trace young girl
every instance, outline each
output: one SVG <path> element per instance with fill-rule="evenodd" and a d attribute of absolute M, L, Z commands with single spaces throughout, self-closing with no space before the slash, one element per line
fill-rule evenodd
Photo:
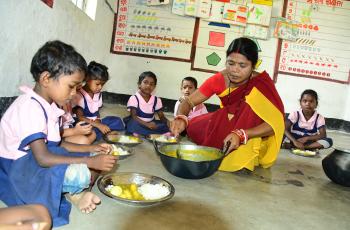
<path fill-rule="evenodd" d="M 92 61 L 88 66 L 86 84 L 80 89 L 78 94 L 73 98 L 75 106 L 72 111 L 76 114 L 79 121 L 84 121 L 92 125 L 96 134 L 96 140 L 100 140 L 103 134 L 105 134 L 113 130 L 118 130 L 116 131 L 124 130 L 124 125 L 122 121 L 119 117 L 113 116 L 108 116 L 100 120 L 99 108 L 102 107 L 102 96 L 101 91 L 105 83 L 108 81 L 109 77 L 108 68 L 105 66 L 96 62 Z"/>
<path fill-rule="evenodd" d="M 194 92 L 197 88 L 197 81 L 195 78 L 191 77 L 186 77 L 182 80 L 181 85 L 181 90 L 182 96 L 176 103 L 174 109 L 174 116 L 178 115 L 177 114 L 178 107 L 183 100 Z M 188 115 L 188 118 L 189 120 L 197 116 L 208 113 L 208 112 L 204 104 L 202 103 L 192 108 Z"/>
<path fill-rule="evenodd" d="M 65 113 L 62 117 L 62 126 L 61 135 L 64 140 L 68 142 L 79 144 L 91 144 L 95 141 L 96 137 L 96 133 L 94 132 L 93 127 L 92 125 L 83 121 L 78 122 L 75 126 L 74 124 L 75 120 L 72 115 L 72 108 L 71 103 L 67 103 L 67 104 L 62 107 L 62 108 L 65 112 Z"/>
<path fill-rule="evenodd" d="M 1 119 L 0 130 L 0 199 L 9 206 L 28 204 L 42 204 L 48 209 L 52 218 L 54 227 L 67 224 L 71 206 L 65 198 L 64 193 L 75 203 L 82 212 L 88 213 L 95 209 L 100 200 L 96 195 L 86 190 L 94 179 L 89 169 L 108 171 L 112 169 L 116 161 L 116 157 L 112 155 L 102 154 L 111 151 L 110 146 L 106 144 L 94 145 L 78 145 L 61 141 L 60 130 L 60 117 L 65 113 L 57 106 L 62 106 L 69 102 L 76 93 L 77 86 L 81 84 L 85 77 L 86 63 L 83 57 L 71 46 L 59 41 L 50 41 L 40 48 L 34 56 L 31 65 L 31 72 L 35 81 L 35 88 L 24 87 L 20 88 L 23 93 L 12 104 Z M 89 152 L 102 153 L 90 156 Z"/>
<path fill-rule="evenodd" d="M 301 94 L 300 103 L 301 109 L 293 112 L 289 114 L 288 118 L 285 123 L 286 128 L 285 133 L 286 137 L 290 140 L 290 143 L 286 142 L 283 145 L 283 147 L 288 148 L 296 148 L 304 150 L 305 149 L 309 150 L 327 148 L 331 147 L 333 142 L 331 138 L 327 138 L 326 133 L 325 120 L 323 116 L 319 114 L 316 110 L 318 103 L 318 95 L 314 90 L 308 89 Z"/>
<path fill-rule="evenodd" d="M 157 84 L 157 80 L 156 75 L 152 72 L 148 71 L 143 73 L 139 76 L 138 85 L 139 89 L 137 93 L 129 98 L 127 105 L 128 111 L 130 111 L 130 116 L 123 119 L 126 125 L 126 132 L 131 134 L 140 135 L 159 134 L 163 134 L 169 132 L 168 125 L 168 120 L 164 115 L 162 111 L 162 103 L 161 99 L 153 95 L 152 94 Z M 157 114 L 160 120 L 155 120 L 155 114 Z"/>

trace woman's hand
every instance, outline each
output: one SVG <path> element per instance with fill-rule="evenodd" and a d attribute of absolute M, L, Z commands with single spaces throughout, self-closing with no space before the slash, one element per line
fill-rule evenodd
<path fill-rule="evenodd" d="M 180 119 L 173 119 L 175 120 L 170 121 L 170 127 L 169 127 L 171 132 L 175 137 L 179 136 L 179 134 L 185 130 L 186 126 L 186 122 L 184 120 Z"/>
<path fill-rule="evenodd" d="M 92 157 L 89 157 L 88 162 L 88 167 L 93 169 L 105 171 L 109 171 L 112 170 L 113 167 L 117 160 L 117 156 L 102 154 L 100 155 L 96 155 Z"/>
<path fill-rule="evenodd" d="M 224 140 L 224 145 L 222 146 L 226 146 L 227 142 L 229 141 L 231 142 L 229 147 L 227 151 L 227 153 L 229 153 L 235 149 L 237 149 L 240 145 L 240 139 L 238 135 L 234 133 L 229 133 L 231 134 L 228 134 Z"/>
<path fill-rule="evenodd" d="M 92 145 L 90 147 L 90 152 L 92 152 L 100 154 L 107 154 L 111 152 L 113 148 L 112 147 L 110 144 L 104 143 L 100 143 L 102 144 L 98 144 Z"/>
<path fill-rule="evenodd" d="M 73 128 L 76 134 L 79 135 L 86 135 L 91 134 L 92 130 L 92 125 L 83 121 L 79 121 L 81 122 L 78 122 L 74 128 Z"/>

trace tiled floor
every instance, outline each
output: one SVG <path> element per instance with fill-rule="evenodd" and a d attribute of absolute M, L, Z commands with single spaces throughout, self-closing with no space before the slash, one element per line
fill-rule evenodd
<path fill-rule="evenodd" d="M 149 230 L 160 229 L 170 230 L 191 229 L 195 230 L 200 229 L 230 230 L 235 229 L 325 229 L 350 229 L 350 188 L 343 187 L 333 183 L 327 178 L 322 169 L 321 160 L 333 150 L 322 150 L 318 157 L 311 158 L 294 155 L 287 150 L 281 150 L 276 164 L 270 169 L 266 170 L 258 168 L 251 174 L 217 172 L 211 177 L 199 180 L 189 180 L 178 178 L 168 173 L 162 165 L 150 142 L 145 142 L 135 147 L 133 156 L 118 162 L 116 172 L 140 172 L 158 176 L 167 180 L 173 184 L 176 191 L 174 197 L 163 204 L 149 207 L 136 207 L 122 204 L 105 196 L 94 186 L 93 191 L 101 197 L 102 202 L 94 213 L 86 215 L 73 208 L 71 214 L 70 224 L 57 229 L 82 229 L 86 230 L 99 229 L 111 229 L 125 230 L 138 229 Z M 350 149 L 350 135 L 345 133 L 329 131 L 328 135 L 333 138 L 335 147 L 340 147 Z M 122 117 L 128 114 L 124 106 L 114 105 L 105 105 L 102 115 L 118 115 Z"/>

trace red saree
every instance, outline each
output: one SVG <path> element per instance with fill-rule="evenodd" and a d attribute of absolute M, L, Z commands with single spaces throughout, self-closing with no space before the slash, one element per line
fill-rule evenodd
<path fill-rule="evenodd" d="M 248 129 L 257 126 L 265 121 L 274 129 L 274 135 L 266 138 L 251 138 L 246 145 L 242 145 L 227 156 L 223 161 L 219 170 L 230 171 L 235 171 L 244 167 L 253 170 L 255 165 L 261 165 L 264 167 L 270 167 L 276 159 L 284 132 L 284 115 L 283 104 L 276 90 L 273 82 L 267 73 L 264 72 L 251 79 L 244 85 L 232 89 L 226 89 L 219 94 L 223 107 L 215 112 L 199 116 L 190 120 L 187 130 L 187 134 L 196 144 L 218 148 L 222 148 L 224 139 L 233 129 Z M 228 114 L 233 114 L 230 120 Z"/>

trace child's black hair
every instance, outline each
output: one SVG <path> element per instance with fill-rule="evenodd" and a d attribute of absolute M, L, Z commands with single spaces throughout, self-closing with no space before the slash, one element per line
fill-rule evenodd
<path fill-rule="evenodd" d="M 94 61 L 91 61 L 88 66 L 87 77 L 88 79 L 93 80 L 100 80 L 106 82 L 109 80 L 108 66 L 107 68 L 105 65 L 98 63 Z"/>
<path fill-rule="evenodd" d="M 188 81 L 192 82 L 195 87 L 196 90 L 198 85 L 198 84 L 196 79 L 190 76 L 183 78 L 182 82 L 181 83 L 181 87 L 184 81 Z"/>
<path fill-rule="evenodd" d="M 304 95 L 309 95 L 315 98 L 316 102 L 317 105 L 318 103 L 318 97 L 317 92 L 311 89 L 307 89 L 303 91 L 300 97 L 300 101 L 301 101 Z"/>
<path fill-rule="evenodd" d="M 155 85 L 157 84 L 157 78 L 155 74 L 153 72 L 149 71 L 144 71 L 146 72 L 141 73 L 138 80 L 138 85 L 141 85 L 142 81 L 147 77 L 150 77 L 154 79 Z"/>
<path fill-rule="evenodd" d="M 57 40 L 46 42 L 36 53 L 32 59 L 30 70 L 32 74 L 35 81 L 38 82 L 42 73 L 46 71 L 50 74 L 50 78 L 58 78 L 61 74 L 70 75 L 77 71 L 83 72 L 85 74 L 87 70 L 87 64 L 84 58 L 75 50 L 73 46 L 69 45 Z"/>
<path fill-rule="evenodd" d="M 241 37 L 232 41 L 228 48 L 226 52 L 226 57 L 227 57 L 232 53 L 237 53 L 241 54 L 247 58 L 248 60 L 252 62 L 252 64 L 253 68 L 254 68 L 258 60 L 258 48 L 255 42 L 249 38 Z"/>

